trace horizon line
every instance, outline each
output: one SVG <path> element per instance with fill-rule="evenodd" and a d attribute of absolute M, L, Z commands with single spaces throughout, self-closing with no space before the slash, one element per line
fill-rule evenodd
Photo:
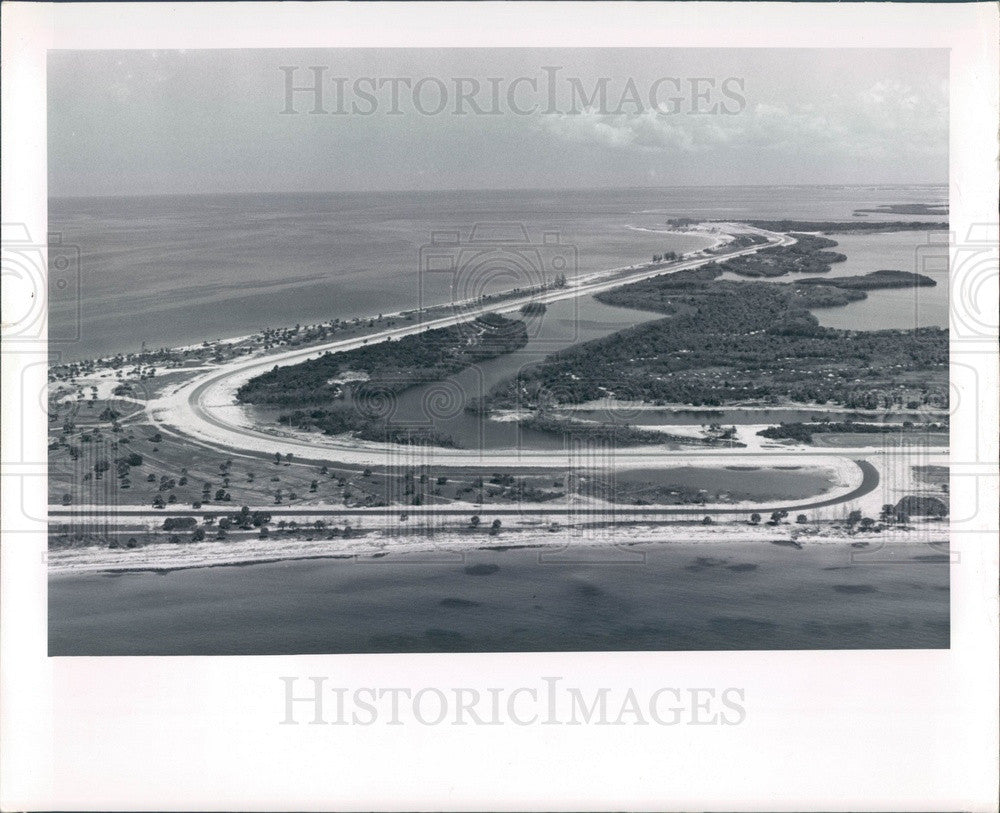
<path fill-rule="evenodd" d="M 300 190 L 266 190 L 123 193 L 123 192 L 71 194 L 48 194 L 47 200 L 72 200 L 93 199 L 248 196 L 287 195 L 313 195 L 410 194 L 480 193 L 489 192 L 569 192 L 592 191 L 652 191 L 672 189 L 721 189 L 746 188 L 775 189 L 779 188 L 882 187 L 917 187 L 948 186 L 948 181 L 930 181 L 922 182 L 819 183 L 733 184 L 683 184 L 648 186 L 542 187 L 508 187 L 486 188 L 454 187 L 435 189 L 400 189 Z"/>

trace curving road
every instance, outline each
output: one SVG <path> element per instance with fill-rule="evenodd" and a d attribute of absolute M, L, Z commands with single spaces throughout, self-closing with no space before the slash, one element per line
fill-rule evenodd
<path fill-rule="evenodd" d="M 649 267 L 629 274 L 626 268 L 575 279 L 569 286 L 543 294 L 476 306 L 434 320 L 391 328 L 373 334 L 252 358 L 237 359 L 197 376 L 146 404 L 149 418 L 161 431 L 229 455 L 267 459 L 292 454 L 298 463 L 373 466 L 426 464 L 450 468 L 543 469 L 611 467 L 616 469 L 666 467 L 688 464 L 723 466 L 735 461 L 772 465 L 809 463 L 837 470 L 842 484 L 835 495 L 795 505 L 780 505 L 756 510 L 819 508 L 851 501 L 872 492 L 879 484 L 879 473 L 871 463 L 857 458 L 872 456 L 872 448 L 825 450 L 810 448 L 752 451 L 692 447 L 683 449 L 655 446 L 625 449 L 594 462 L 584 450 L 491 450 L 412 447 L 346 440 L 317 435 L 306 437 L 259 429 L 234 401 L 234 392 L 244 382 L 276 366 L 292 365 L 329 352 L 341 352 L 375 342 L 399 338 L 432 329 L 455 325 L 490 311 L 513 312 L 528 300 L 551 302 L 593 294 L 652 277 L 698 267 L 717 260 L 751 254 L 769 246 L 790 245 L 796 241 L 790 235 L 739 226 L 739 230 L 762 234 L 769 242 L 732 251 L 677 263 L 668 270 Z M 744 514 L 748 508 L 716 507 L 616 508 L 617 514 Z M 301 509 L 302 515 L 369 515 L 382 509 Z M 150 511 L 123 509 L 116 512 L 124 516 L 197 514 L 197 511 Z M 529 512 L 563 514 L 581 509 L 532 507 Z M 500 514 L 525 512 L 520 508 L 496 509 L 485 506 L 478 510 Z M 271 514 L 295 515 L 298 509 L 266 507 Z M 450 509 L 432 506 L 427 509 L 439 514 L 452 513 Z M 454 509 L 455 513 L 467 514 L 470 508 Z M 53 515 L 63 513 L 53 506 Z M 408 513 L 421 513 L 408 507 Z"/>
<path fill-rule="evenodd" d="M 197 377 L 147 404 L 149 419 L 163 431 L 183 437 L 185 441 L 197 443 L 234 454 L 264 455 L 289 454 L 329 463 L 377 465 L 406 455 L 395 445 L 344 441 L 315 435 L 306 440 L 276 431 L 261 431 L 234 403 L 234 393 L 242 383 L 275 367 L 299 363 L 329 352 L 342 352 L 370 344 L 462 323 L 489 311 L 512 312 L 528 301 L 553 302 L 597 293 L 649 278 L 699 267 L 714 261 L 755 253 L 765 247 L 793 245 L 796 240 L 788 235 L 740 226 L 739 230 L 765 236 L 767 243 L 678 263 L 667 270 L 657 267 L 624 274 L 629 269 L 617 269 L 574 280 L 569 286 L 496 304 L 477 305 L 438 319 L 383 330 L 377 333 L 249 359 L 237 359 Z M 420 451 L 423 460 L 450 467 L 485 465 L 531 467 L 559 467 L 574 463 L 572 456 L 560 459 L 558 452 L 521 450 L 493 451 L 427 448 Z M 664 447 L 649 447 L 616 457 L 616 464 L 642 466 L 657 462 L 662 456 L 692 456 L 692 450 L 682 452 Z"/>

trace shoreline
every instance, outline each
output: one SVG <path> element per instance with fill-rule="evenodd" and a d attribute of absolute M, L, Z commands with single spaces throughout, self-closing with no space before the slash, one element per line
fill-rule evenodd
<path fill-rule="evenodd" d="M 519 300 L 502 296 L 498 302 L 480 303 L 472 311 L 428 322 L 423 319 L 400 327 L 378 324 L 373 335 L 348 338 L 276 350 L 247 348 L 207 366 L 161 369 L 160 380 L 180 374 L 182 380 L 158 381 L 151 397 L 143 403 L 146 421 L 172 439 L 241 457 L 268 457 L 282 455 L 308 465 L 330 461 L 347 466 L 380 465 L 387 444 L 288 428 L 263 427 L 234 396 L 241 383 L 273 365 L 292 364 L 327 353 L 344 351 L 365 345 L 371 340 L 388 341 L 475 316 L 478 310 L 516 310 Z M 847 473 L 850 457 L 871 458 L 883 449 L 866 438 L 854 445 L 843 444 L 812 447 L 760 439 L 757 433 L 765 424 L 744 424 L 737 429 L 741 451 L 703 443 L 705 432 L 686 423 L 674 425 L 668 418 L 664 423 L 640 428 L 686 436 L 679 443 L 652 444 L 625 449 L 614 461 L 615 468 L 624 470 L 651 467 L 720 466 L 724 460 L 757 457 L 776 467 L 785 456 L 797 458 L 789 463 L 800 467 L 804 455 L 809 462 L 840 474 L 824 496 L 848 489 L 857 472 Z M 455 450 L 433 448 L 425 452 L 434 464 L 448 468 L 495 466 L 546 470 L 580 465 L 572 454 L 521 449 Z M 574 278 L 571 284 L 552 290 L 542 289 L 539 300 L 552 301 L 586 294 L 591 286 L 603 290 L 642 277 L 669 273 L 717 259 L 692 251 L 666 271 L 656 262 Z M 710 423 L 714 413 L 728 409 L 701 406 L 638 404 L 605 399 L 567 406 L 567 418 L 585 410 L 617 408 L 623 411 L 672 410 L 681 413 L 706 413 L 704 423 Z M 757 404 L 729 407 L 743 412 L 790 409 L 827 413 L 860 412 L 853 408 L 814 404 Z M 787 235 L 747 230 L 768 237 L 768 245 L 789 245 L 796 241 Z M 759 244 L 731 252 L 733 257 L 760 251 Z M 115 385 L 115 378 L 103 380 L 106 387 Z M 365 334 L 373 325 L 360 327 Z"/>
<path fill-rule="evenodd" d="M 393 340 L 437 327 L 449 327 L 490 311 L 504 313 L 519 309 L 524 297 L 517 296 L 492 302 L 481 302 L 470 310 L 456 313 L 454 308 L 447 308 L 448 314 L 433 320 L 421 320 L 390 328 L 381 325 L 370 335 L 359 335 L 291 349 L 283 348 L 277 353 L 249 353 L 224 361 L 209 374 L 191 379 L 148 401 L 147 411 L 153 423 L 163 430 L 223 447 L 244 449 L 248 439 L 253 437 L 256 447 L 266 447 L 269 454 L 292 451 L 298 456 L 317 451 L 315 436 L 307 443 L 287 441 L 283 444 L 271 433 L 260 433 L 255 422 L 248 420 L 241 406 L 236 403 L 235 394 L 241 384 L 271 367 L 297 363 L 326 353 L 351 350 L 369 343 Z M 537 301 L 546 303 L 598 292 L 650 277 L 696 267 L 726 256 L 740 256 L 760 250 L 761 245 L 739 248 L 728 255 L 714 255 L 699 251 L 667 264 L 655 262 L 613 269 L 577 278 L 564 287 L 546 289 L 537 295 Z M 369 464 L 371 460 L 360 443 L 352 443 L 348 449 L 340 444 L 326 442 L 321 445 L 328 454 L 336 453 L 338 461 Z M 787 235 L 767 233 L 768 245 L 791 245 L 796 241 Z M 469 458 L 454 451 L 449 454 L 435 452 L 438 457 Z M 206 402 L 211 405 L 209 414 L 204 406 Z"/>
<path fill-rule="evenodd" d="M 905 530 L 895 528 L 873 533 L 849 533 L 841 526 L 819 524 L 770 526 L 729 523 L 709 526 L 693 521 L 668 525 L 642 524 L 615 527 L 609 531 L 605 526 L 578 526 L 553 532 L 546 528 L 506 528 L 495 536 L 483 531 L 395 534 L 372 530 L 353 538 L 265 540 L 221 541 L 179 544 L 164 542 L 128 550 L 94 546 L 48 552 L 47 571 L 50 580 L 90 574 L 161 573 L 202 568 L 246 566 L 318 559 L 349 559 L 364 560 L 437 553 L 466 554 L 483 549 L 496 551 L 530 548 L 559 550 L 567 547 L 603 548 L 767 543 L 799 548 L 814 545 L 849 545 L 860 550 L 885 545 L 931 544 L 924 524 L 916 524 Z M 947 529 L 945 525 L 936 544 L 947 544 Z"/>
<path fill-rule="evenodd" d="M 656 404 L 612 399 L 601 399 L 577 404 L 560 404 L 558 409 L 568 411 L 646 412 L 646 411 L 683 414 L 698 416 L 704 413 L 723 413 L 727 411 L 752 412 L 795 411 L 801 412 L 854 413 L 874 417 L 878 417 L 888 414 L 920 414 L 945 416 L 951 413 L 946 409 L 923 407 L 911 409 L 897 407 L 870 409 L 832 404 L 820 404 L 813 402 L 791 402 L 775 404 L 748 403 L 744 404 L 729 404 L 721 406 L 696 406 L 679 403 Z M 706 416 L 706 423 L 711 423 L 714 416 Z M 515 420 L 512 416 L 506 420 Z"/>
<path fill-rule="evenodd" d="M 612 278 L 617 275 L 662 265 L 665 271 L 674 263 L 687 261 L 722 247 L 735 239 L 732 235 L 711 230 L 712 224 L 700 222 L 693 224 L 688 230 L 674 229 L 664 233 L 680 236 L 700 238 L 711 243 L 702 248 L 689 250 L 672 262 L 654 262 L 639 260 L 633 263 L 579 274 L 566 280 L 568 289 Z M 241 336 L 206 338 L 181 345 L 150 348 L 144 351 L 121 351 L 112 354 L 74 359 L 64 364 L 88 364 L 98 368 L 107 368 L 119 358 L 129 359 L 162 352 L 186 354 L 212 350 L 226 346 L 235 347 L 248 342 L 260 342 L 266 333 L 290 330 L 292 325 L 277 325 L 258 329 Z M 373 321 L 384 323 L 390 320 L 416 320 L 433 319 L 441 310 L 473 308 L 482 303 L 477 297 L 470 297 L 459 301 L 447 301 L 393 311 L 341 319 L 341 323 L 363 326 Z M 503 309 L 507 299 L 517 292 L 513 289 L 490 295 L 498 309 Z M 520 294 L 541 296 L 554 289 L 550 286 L 535 290 L 525 289 Z M 326 322 L 297 326 L 305 331 L 322 327 Z M 363 338 L 367 333 L 363 330 L 346 338 Z M 185 367 L 165 369 L 183 372 Z M 269 351 L 263 350 L 258 354 L 265 357 Z M 379 333 L 378 326 L 372 333 Z"/>

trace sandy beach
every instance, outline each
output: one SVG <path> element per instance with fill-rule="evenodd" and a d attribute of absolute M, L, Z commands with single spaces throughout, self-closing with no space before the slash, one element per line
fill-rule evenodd
<path fill-rule="evenodd" d="M 773 542 L 798 546 L 850 544 L 859 547 L 901 544 L 947 542 L 948 527 L 939 523 L 920 523 L 904 528 L 888 528 L 876 533 L 848 533 L 842 524 L 769 524 L 730 523 L 706 526 L 696 521 L 666 525 L 642 524 L 631 525 L 563 527 L 556 534 L 544 526 L 505 528 L 495 536 L 486 531 L 441 531 L 433 534 L 366 531 L 350 538 L 314 539 L 275 537 L 193 543 L 159 543 L 133 549 L 114 549 L 98 546 L 51 551 L 48 555 L 48 574 L 55 576 L 90 572 L 161 571 L 319 558 L 406 556 L 443 551 L 454 552 L 527 547 L 559 549 L 568 546 L 609 547 Z"/>

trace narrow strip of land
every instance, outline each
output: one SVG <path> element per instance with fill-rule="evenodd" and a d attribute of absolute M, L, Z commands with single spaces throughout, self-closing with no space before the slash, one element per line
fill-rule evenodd
<path fill-rule="evenodd" d="M 386 444 L 347 442 L 311 436 L 308 441 L 272 432 L 265 432 L 249 424 L 241 409 L 233 406 L 233 395 L 240 385 L 273 367 L 299 363 L 326 353 L 352 350 L 368 344 L 396 339 L 428 330 L 456 325 L 488 312 L 512 312 L 529 302 L 549 303 L 598 293 L 659 275 L 693 269 L 712 262 L 748 255 L 767 247 L 793 245 L 796 239 L 788 235 L 742 226 L 742 230 L 765 237 L 767 242 L 678 262 L 667 268 L 654 264 L 633 272 L 625 269 L 594 274 L 574 280 L 565 287 L 505 300 L 501 305 L 490 303 L 470 308 L 459 308 L 450 316 L 389 329 L 363 337 L 336 341 L 302 349 L 229 362 L 217 369 L 195 378 L 149 403 L 146 408 L 150 418 L 161 430 L 182 436 L 186 440 L 233 453 L 293 454 L 326 461 L 361 465 L 377 464 L 386 457 Z M 457 466 L 496 463 L 497 453 L 478 450 L 437 449 L 428 447 L 421 450 L 422 455 L 444 465 Z M 551 453 L 512 450 L 502 454 L 506 466 L 557 466 L 565 464 Z M 676 451 L 651 448 L 641 465 L 649 464 L 648 455 Z"/>

